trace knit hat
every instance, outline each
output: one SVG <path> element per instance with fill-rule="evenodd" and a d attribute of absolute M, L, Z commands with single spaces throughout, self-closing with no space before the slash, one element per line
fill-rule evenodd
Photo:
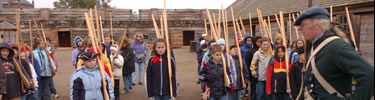
<path fill-rule="evenodd" d="M 206 44 L 204 43 L 207 41 L 203 40 L 201 42 L 200 40 L 200 45 Z"/>
<path fill-rule="evenodd" d="M 206 34 L 202 34 L 202 37 L 206 37 L 208 35 Z"/>
<path fill-rule="evenodd" d="M 304 46 L 297 48 L 297 52 L 299 55 L 304 53 L 305 52 L 304 47 Z"/>
<path fill-rule="evenodd" d="M 276 40 L 281 39 L 282 39 L 282 34 L 278 33 L 276 33 L 276 37 L 275 35 Z"/>
<path fill-rule="evenodd" d="M 96 58 L 98 55 L 98 53 L 92 52 L 86 52 L 82 53 L 80 56 L 79 54 L 79 58 L 85 61 L 91 60 Z"/>
<path fill-rule="evenodd" d="M 219 39 L 219 44 L 223 45 L 227 45 L 225 43 L 225 40 L 222 38 Z"/>

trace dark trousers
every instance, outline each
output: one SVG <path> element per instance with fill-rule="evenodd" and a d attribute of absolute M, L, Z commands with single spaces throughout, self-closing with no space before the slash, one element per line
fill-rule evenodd
<path fill-rule="evenodd" d="M 38 96 L 39 100 L 51 100 L 50 89 L 49 85 L 51 78 L 52 77 L 41 77 L 38 84 L 39 84 L 38 91 Z"/>
<path fill-rule="evenodd" d="M 56 87 L 55 89 L 53 78 L 51 76 L 49 86 L 51 94 L 55 94 L 56 95 L 57 94 Z"/>
<path fill-rule="evenodd" d="M 251 91 L 250 96 L 251 100 L 256 100 L 257 98 L 256 91 L 256 87 L 257 79 L 253 78 L 250 78 L 250 93 Z"/>
<path fill-rule="evenodd" d="M 115 100 L 120 100 L 119 87 L 120 89 L 120 80 L 118 79 L 113 80 L 115 81 L 114 93 L 115 95 Z"/>
<path fill-rule="evenodd" d="M 272 93 L 269 98 L 269 100 L 291 100 L 288 94 L 286 93 L 280 93 L 278 94 Z"/>

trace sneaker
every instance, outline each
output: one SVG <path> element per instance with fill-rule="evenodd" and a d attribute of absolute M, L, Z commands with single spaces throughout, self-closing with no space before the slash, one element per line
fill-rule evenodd
<path fill-rule="evenodd" d="M 141 82 L 137 83 L 140 85 L 143 85 L 143 83 Z"/>

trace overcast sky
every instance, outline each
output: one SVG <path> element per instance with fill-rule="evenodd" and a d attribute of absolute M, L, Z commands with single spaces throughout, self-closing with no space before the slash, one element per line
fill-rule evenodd
<path fill-rule="evenodd" d="M 225 8 L 233 3 L 236 0 L 167 0 L 167 8 L 170 9 L 184 9 L 188 8 L 195 9 L 202 9 L 204 8 L 217 9 L 221 8 L 221 4 L 224 4 L 224 8 Z M 140 9 L 159 8 L 163 8 L 163 0 L 111 0 L 113 1 L 109 4 L 112 6 L 117 8 L 128 9 Z M 53 3 L 55 1 L 59 1 L 57 0 L 35 0 L 35 7 L 38 8 L 54 8 Z M 31 2 L 33 0 L 27 0 Z"/>

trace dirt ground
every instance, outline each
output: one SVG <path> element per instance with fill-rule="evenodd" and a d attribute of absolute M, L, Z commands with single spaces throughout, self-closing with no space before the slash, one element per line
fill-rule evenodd
<path fill-rule="evenodd" d="M 177 70 L 177 76 L 179 84 L 178 91 L 178 95 L 177 99 L 180 100 L 200 100 L 200 85 L 196 84 L 197 73 L 197 69 L 196 54 L 193 52 L 189 52 L 189 47 L 182 47 L 184 48 L 174 49 L 174 50 L 176 58 Z M 57 92 L 60 97 L 58 98 L 53 98 L 53 100 L 69 100 L 70 98 L 70 79 L 71 75 L 73 72 L 73 68 L 71 60 L 71 54 L 72 48 L 60 48 L 56 50 L 56 58 L 57 62 L 59 65 L 59 69 L 57 73 L 57 76 L 54 77 L 55 86 L 57 90 Z M 145 86 L 143 85 L 136 85 L 133 89 L 131 93 L 125 94 L 121 94 L 120 96 L 121 100 L 147 100 Z M 120 89 L 123 89 L 123 84 L 121 79 L 121 83 Z"/>

